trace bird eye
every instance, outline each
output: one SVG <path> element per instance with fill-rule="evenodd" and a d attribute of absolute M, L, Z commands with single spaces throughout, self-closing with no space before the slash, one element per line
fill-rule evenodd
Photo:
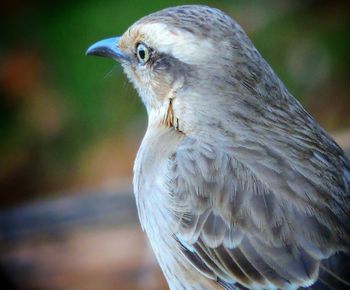
<path fill-rule="evenodd" d="M 136 55 L 138 59 L 138 60 L 141 64 L 145 64 L 149 59 L 150 55 L 149 48 L 145 45 L 141 43 L 139 43 L 136 48 Z"/>

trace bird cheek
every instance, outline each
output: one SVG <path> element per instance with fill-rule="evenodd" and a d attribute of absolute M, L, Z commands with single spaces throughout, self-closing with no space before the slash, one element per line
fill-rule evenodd
<path fill-rule="evenodd" d="M 173 82 L 168 78 L 165 73 L 165 75 L 158 75 L 153 77 L 152 80 L 152 90 L 154 91 L 157 98 L 160 101 L 164 100 L 164 98 L 169 98 L 169 95 L 172 89 L 171 83 Z"/>
<path fill-rule="evenodd" d="M 141 89 L 143 91 L 148 91 L 152 92 L 153 83 L 154 83 L 153 77 L 149 70 L 144 67 L 140 67 L 137 65 L 134 67 L 132 67 L 131 72 L 131 76 L 129 77 L 137 89 Z"/>
<path fill-rule="evenodd" d="M 124 71 L 127 76 L 129 80 L 137 91 L 143 90 L 147 89 L 146 88 L 144 84 L 142 76 L 140 75 L 135 66 L 128 64 L 130 65 L 123 65 Z"/>

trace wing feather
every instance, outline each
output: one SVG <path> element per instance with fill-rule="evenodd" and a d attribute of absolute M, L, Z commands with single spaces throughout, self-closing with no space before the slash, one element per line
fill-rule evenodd
<path fill-rule="evenodd" d="M 348 228 L 343 216 L 350 213 L 349 208 L 339 202 L 348 199 L 346 189 L 337 188 L 336 198 L 333 199 L 324 186 L 315 184 L 315 173 L 300 166 L 297 171 L 285 160 L 281 159 L 276 152 L 265 148 L 251 160 L 256 148 L 238 148 L 239 154 L 248 158 L 246 163 L 236 159 L 235 154 L 228 149 L 219 150 L 214 146 L 186 137 L 172 157 L 169 167 L 170 176 L 169 189 L 173 203 L 169 207 L 174 213 L 178 225 L 174 234 L 183 248 L 183 255 L 204 275 L 227 285 L 234 285 L 238 287 L 279 288 L 309 286 L 318 280 L 320 263 L 340 250 L 344 250 L 350 243 Z M 316 155 L 315 160 L 321 162 L 327 162 L 327 158 L 321 155 Z"/>

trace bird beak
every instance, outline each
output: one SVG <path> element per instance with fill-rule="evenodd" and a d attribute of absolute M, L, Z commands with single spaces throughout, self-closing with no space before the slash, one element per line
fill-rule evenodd
<path fill-rule="evenodd" d="M 129 58 L 119 49 L 118 45 L 120 38 L 121 37 L 112 37 L 114 38 L 110 38 L 103 40 L 99 41 L 95 43 L 88 48 L 86 52 L 86 55 L 106 57 L 112 58 L 118 60 L 129 60 Z"/>

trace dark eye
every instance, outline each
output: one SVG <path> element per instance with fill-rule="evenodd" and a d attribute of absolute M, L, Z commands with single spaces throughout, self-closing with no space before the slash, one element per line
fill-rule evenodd
<path fill-rule="evenodd" d="M 136 55 L 138 59 L 138 60 L 141 64 L 145 64 L 149 59 L 150 55 L 149 48 L 145 45 L 141 43 L 139 43 L 136 48 Z"/>

